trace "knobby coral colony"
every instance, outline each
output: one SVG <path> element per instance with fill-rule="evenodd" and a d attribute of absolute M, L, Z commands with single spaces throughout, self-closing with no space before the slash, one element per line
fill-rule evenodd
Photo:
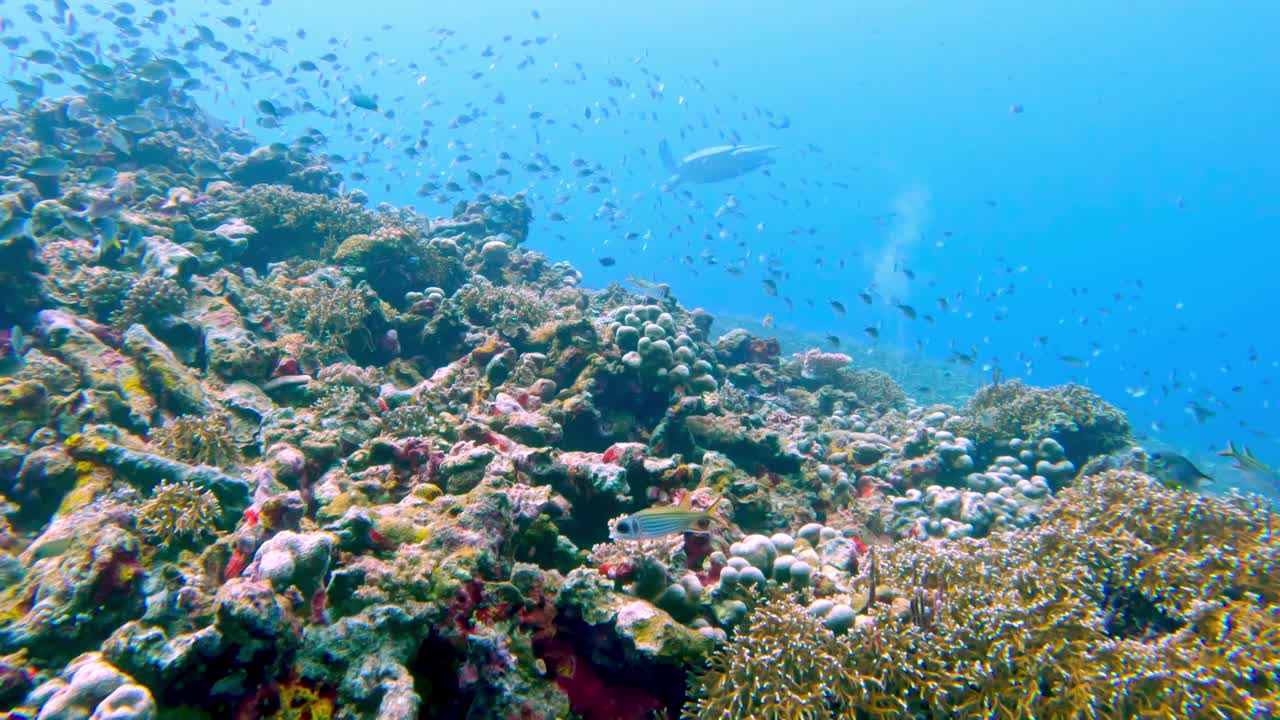
<path fill-rule="evenodd" d="M 0 326 L 6 327 L 0 381 L 0 709 L 12 717 L 469 718 L 889 718 L 1260 717 L 1280 715 L 1277 545 L 1269 507 L 1243 497 L 1211 498 L 1167 488 L 1138 472 L 1124 415 L 1083 387 L 1037 389 L 1010 382 L 980 391 L 965 408 L 915 405 L 887 374 L 852 368 L 850 357 L 816 350 L 785 357 L 776 342 L 737 330 L 713 338 L 711 316 L 661 296 L 579 288 L 577 271 L 525 248 L 531 212 L 523 197 L 481 196 L 436 220 L 336 193 L 337 177 L 303 145 L 256 148 L 247 136 L 208 121 L 176 87 L 142 96 L 137 112 L 168 128 L 141 151 L 125 140 L 92 157 L 56 158 L 112 121 L 84 98 L 45 99 L 0 117 L 4 226 Z M 717 502 L 709 531 L 610 541 L 610 519 L 669 504 L 703 511 Z M 90 205 L 109 197 L 120 204 L 111 224 L 86 221 Z M 119 172 L 106 188 L 98 168 Z"/>

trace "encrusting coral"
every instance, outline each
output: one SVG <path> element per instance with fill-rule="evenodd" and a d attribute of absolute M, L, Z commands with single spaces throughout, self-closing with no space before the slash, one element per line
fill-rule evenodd
<path fill-rule="evenodd" d="M 1143 474 L 1113 471 L 1084 479 L 1055 498 L 1043 523 L 1035 528 L 957 542 L 903 541 L 882 552 L 876 598 L 846 636 L 836 636 L 787 595 L 775 595 L 756 610 L 748 625 L 691 680 L 691 700 L 684 713 L 689 720 L 729 718 L 1113 718 L 1249 718 L 1275 716 L 1280 707 L 1280 546 L 1274 540 L 1271 510 L 1241 496 L 1216 499 L 1167 490 Z"/>

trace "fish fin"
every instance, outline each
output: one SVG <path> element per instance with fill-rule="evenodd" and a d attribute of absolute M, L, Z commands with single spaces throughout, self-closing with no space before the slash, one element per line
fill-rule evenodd
<path fill-rule="evenodd" d="M 724 499 L 724 495 L 720 495 L 703 511 L 709 515 L 712 515 L 717 507 L 721 502 Z"/>
<path fill-rule="evenodd" d="M 668 141 L 664 137 L 659 144 L 659 155 L 665 167 L 673 174 L 677 172 L 677 166 L 673 157 Z"/>

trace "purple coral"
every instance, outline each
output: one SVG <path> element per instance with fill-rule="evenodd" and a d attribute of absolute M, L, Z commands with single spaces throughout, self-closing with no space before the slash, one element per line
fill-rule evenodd
<path fill-rule="evenodd" d="M 852 361 L 851 357 L 842 353 L 827 352 L 814 348 L 801 353 L 797 353 L 793 356 L 800 362 L 800 369 L 801 377 L 810 380 L 828 380 L 837 375 L 840 370 L 849 366 Z"/>

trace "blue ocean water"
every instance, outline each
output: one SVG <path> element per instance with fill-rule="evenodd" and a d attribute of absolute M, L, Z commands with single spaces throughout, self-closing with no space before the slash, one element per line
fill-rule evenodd
<path fill-rule="evenodd" d="M 1280 457 L 1273 386 L 1280 350 L 1270 313 L 1280 227 L 1277 51 L 1272 38 L 1280 13 L 1275 4 L 1162 2 L 1040 4 L 895 2 L 585 2 L 347 3 L 277 0 L 273 3 L 162 3 L 175 19 L 141 34 L 142 43 L 160 52 L 193 37 L 192 22 L 209 28 L 229 51 L 205 52 L 203 105 L 266 142 L 291 140 L 309 126 L 325 134 L 328 152 L 346 157 L 347 188 L 436 215 L 477 191 L 528 191 L 537 219 L 530 246 L 578 265 L 592 287 L 636 277 L 668 283 L 685 304 L 736 316 L 773 317 L 779 327 L 837 336 L 851 355 L 879 342 L 988 376 L 994 371 L 1039 385 L 1082 381 L 1125 410 L 1148 442 L 1178 447 L 1208 465 L 1229 438 L 1249 443 L 1263 460 Z M 774 166 L 734 180 L 662 190 L 668 174 L 655 151 L 665 138 L 679 155 L 726 143 L 779 145 Z M 265 128 L 255 104 L 264 98 L 291 115 Z M 376 96 L 382 113 L 364 112 L 345 99 L 356 91 Z M 73 2 L 68 7 L 85 27 L 104 21 Z M 2 11 L 19 27 L 28 20 L 11 2 Z M 414 190 L 453 180 L 462 192 Z M 319 70 L 297 69 L 308 58 Z"/>

